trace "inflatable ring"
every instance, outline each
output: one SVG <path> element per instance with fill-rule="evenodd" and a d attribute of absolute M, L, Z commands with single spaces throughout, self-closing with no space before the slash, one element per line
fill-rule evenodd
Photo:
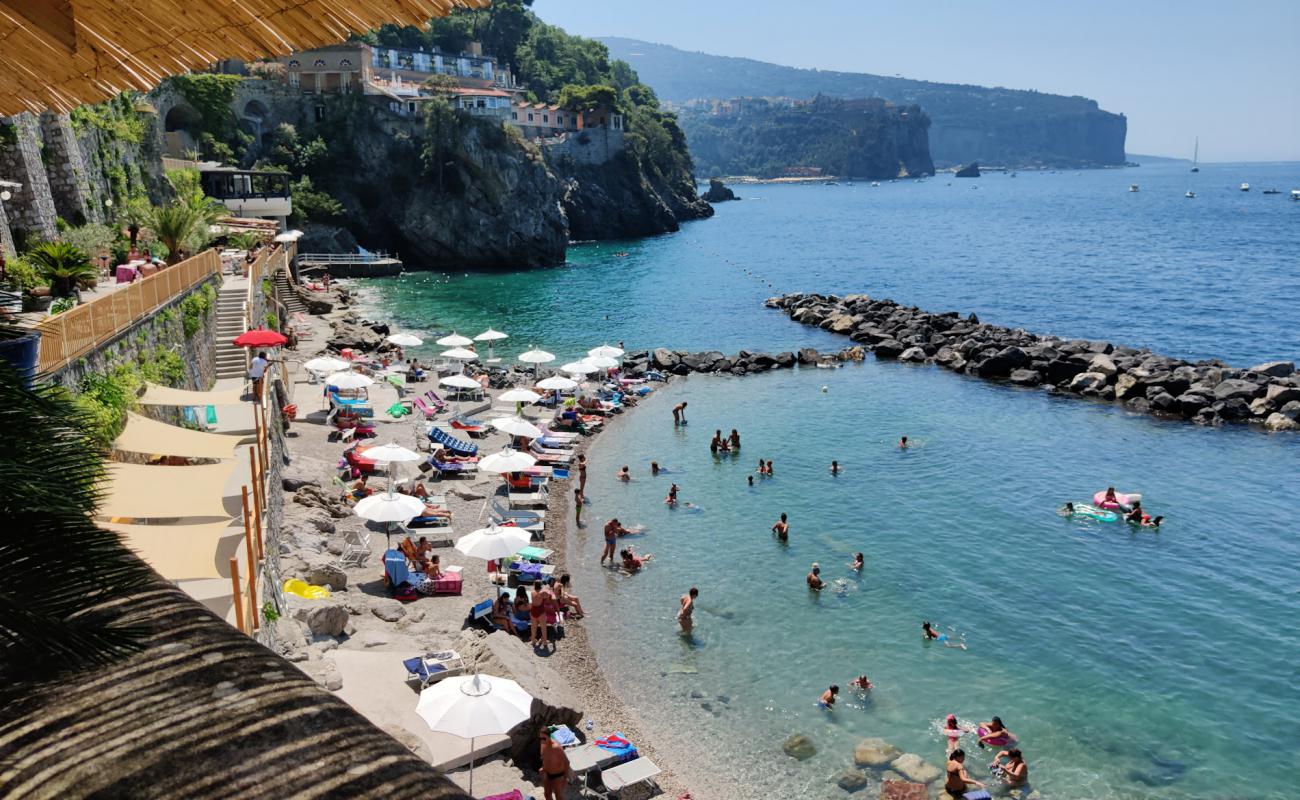
<path fill-rule="evenodd" d="M 1123 493 L 1115 492 L 1115 501 L 1106 501 L 1106 492 L 1103 490 L 1094 494 L 1093 499 L 1093 503 L 1100 508 L 1110 510 L 1122 510 L 1131 508 L 1133 504 L 1141 500 L 1141 495 L 1134 493 Z"/>

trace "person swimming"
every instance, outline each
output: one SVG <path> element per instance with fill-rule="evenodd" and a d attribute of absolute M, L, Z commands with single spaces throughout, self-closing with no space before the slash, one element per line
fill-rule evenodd
<path fill-rule="evenodd" d="M 752 487 L 754 484 L 754 476 L 751 474 L 747 476 L 747 478 L 748 486 Z"/>
<path fill-rule="evenodd" d="M 828 689 L 820 696 L 818 703 L 819 707 L 828 710 L 832 710 L 836 701 L 839 690 L 839 685 L 830 685 Z"/>
<path fill-rule="evenodd" d="M 652 461 L 650 469 L 652 476 L 656 476 L 662 471 L 657 461 Z"/>
<path fill-rule="evenodd" d="M 922 623 L 923 636 L 926 641 L 936 641 L 942 643 L 945 647 L 956 648 L 967 650 L 965 642 L 952 642 L 947 634 L 936 631 L 928 620 Z"/>
<path fill-rule="evenodd" d="M 833 475 L 838 475 L 840 472 L 840 468 L 837 460 L 832 460 L 830 468 L 830 473 Z"/>
<path fill-rule="evenodd" d="M 1076 511 L 1073 502 L 1068 501 L 1059 509 L 1059 513 L 1067 516 L 1076 514 Z"/>
<path fill-rule="evenodd" d="M 977 729 L 979 734 L 978 745 L 982 750 L 986 745 L 993 746 L 1002 746 L 1017 741 L 1017 737 L 1005 727 L 1000 717 L 994 716 L 991 720 L 980 724 Z"/>
<path fill-rule="evenodd" d="M 1144 520 L 1142 523 L 1142 527 L 1156 528 L 1160 528 L 1163 520 L 1163 516 L 1157 516 L 1148 520 Z"/>
<path fill-rule="evenodd" d="M 622 565 L 625 570 L 630 573 L 634 573 L 640 570 L 647 563 L 653 559 L 653 554 L 648 553 L 642 556 L 635 555 L 633 548 L 629 547 L 620 551 L 620 556 L 622 560 Z"/>
<path fill-rule="evenodd" d="M 864 567 L 864 558 L 863 553 L 857 552 L 851 565 L 851 569 L 859 573 Z"/>
<path fill-rule="evenodd" d="M 866 675 L 860 675 L 852 680 L 850 683 L 850 687 L 860 692 L 865 693 L 869 692 L 875 687 Z"/>
<path fill-rule="evenodd" d="M 664 502 L 671 506 L 676 505 L 678 501 L 677 494 L 678 496 L 678 486 L 674 482 L 670 487 L 668 494 Z"/>
<path fill-rule="evenodd" d="M 809 573 L 806 577 L 806 582 L 810 590 L 817 591 L 822 591 L 825 587 L 825 581 L 820 578 L 820 568 L 818 564 L 814 562 Z"/>
<path fill-rule="evenodd" d="M 1141 524 L 1150 517 L 1144 513 L 1141 505 L 1141 501 L 1134 501 L 1132 508 L 1128 512 L 1125 517 L 1126 521 L 1130 523 Z"/>
<path fill-rule="evenodd" d="M 761 457 L 758 461 L 758 465 L 757 472 L 760 476 L 767 474 L 767 470 L 765 461 Z"/>
<path fill-rule="evenodd" d="M 766 463 L 766 471 L 768 476 L 770 477 L 774 476 L 773 461 L 769 459 Z"/>
<path fill-rule="evenodd" d="M 631 480 L 630 471 L 628 466 L 624 465 L 616 474 L 617 479 L 621 481 L 627 482 Z"/>
<path fill-rule="evenodd" d="M 909 447 L 908 438 L 907 436 L 902 436 L 899 442 L 898 447 L 901 449 L 906 449 Z"/>
<path fill-rule="evenodd" d="M 955 714 L 948 714 L 945 721 L 943 732 L 947 740 L 947 752 L 950 753 L 957 748 L 959 740 L 966 732 L 960 725 Z"/>

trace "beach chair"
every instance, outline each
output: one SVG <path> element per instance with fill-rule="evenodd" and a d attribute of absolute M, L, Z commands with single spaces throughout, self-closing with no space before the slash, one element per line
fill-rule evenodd
<path fill-rule="evenodd" d="M 521 521 L 538 522 L 544 521 L 545 511 L 527 510 L 519 510 L 511 509 L 501 506 L 497 500 L 493 499 L 491 502 L 492 515 L 501 519 L 508 519 Z"/>
<path fill-rule="evenodd" d="M 478 446 L 469 442 L 458 439 L 436 427 L 432 427 L 427 434 L 431 441 L 444 447 L 456 455 L 472 456 L 477 454 Z"/>
<path fill-rule="evenodd" d="M 535 488 L 517 490 L 511 487 L 508 493 L 508 502 L 512 508 L 525 507 L 545 506 L 550 498 L 546 485 Z"/>
<path fill-rule="evenodd" d="M 355 530 L 349 530 L 344 535 L 344 545 L 339 564 L 346 566 L 363 566 L 370 554 L 370 537 L 368 532 L 363 533 Z"/>
<path fill-rule="evenodd" d="M 494 631 L 498 628 L 491 620 L 494 604 L 494 598 L 489 598 L 474 605 L 471 609 L 468 615 L 468 624 L 472 626 L 477 623 L 485 624 L 489 631 Z"/>
<path fill-rule="evenodd" d="M 653 779 L 662 771 L 650 758 L 642 757 L 604 770 L 600 774 L 600 787 L 594 787 L 589 783 L 587 788 L 595 796 L 604 799 L 618 797 L 622 790 L 641 784 L 648 784 L 652 792 L 657 793 L 661 791 Z"/>
<path fill-rule="evenodd" d="M 452 428 L 460 432 L 473 438 L 481 438 L 486 436 L 491 432 L 489 427 L 476 421 L 471 421 L 453 417 L 449 421 Z"/>
<path fill-rule="evenodd" d="M 465 662 L 455 650 L 449 650 L 429 653 L 425 655 L 403 660 L 403 664 L 408 671 L 407 682 L 422 690 L 444 678 L 463 673 L 465 669 Z"/>
<path fill-rule="evenodd" d="M 431 419 L 440 411 L 426 403 L 423 397 L 416 397 L 412 400 L 413 408 L 423 414 L 426 419 Z"/>

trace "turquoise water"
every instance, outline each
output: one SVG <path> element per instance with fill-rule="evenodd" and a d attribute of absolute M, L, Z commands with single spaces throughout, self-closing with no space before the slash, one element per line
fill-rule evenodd
<path fill-rule="evenodd" d="M 862 736 L 879 736 L 938 762 L 943 748 L 931 725 L 949 711 L 970 719 L 1000 715 L 1021 737 L 1034 784 L 1048 797 L 1283 797 L 1300 765 L 1300 753 L 1289 727 L 1297 692 L 1300 488 L 1300 438 L 1240 428 L 1209 430 L 917 367 L 871 361 L 857 367 L 677 381 L 595 445 L 589 486 L 594 524 L 614 515 L 652 528 L 634 545 L 656 557 L 648 571 L 629 578 L 598 568 L 599 530 L 579 532 L 569 559 L 611 684 L 643 714 L 659 749 L 678 763 L 711 764 L 688 772 L 702 797 L 831 797 L 844 794 L 831 783 Z M 793 324 L 760 303 L 778 290 L 864 291 L 936 310 L 976 311 L 986 320 L 1243 364 L 1300 354 L 1295 298 L 1300 295 L 1300 205 L 1258 189 L 1300 187 L 1297 166 L 1208 167 L 1195 177 L 1180 167 L 981 178 L 978 191 L 943 181 L 847 187 L 742 186 L 745 199 L 671 237 L 574 247 L 570 267 L 508 274 L 415 274 L 363 286 L 368 308 L 415 330 L 476 333 L 489 325 L 510 333 L 507 356 L 535 343 L 567 359 L 602 341 L 724 350 L 843 346 L 846 340 Z M 1062 520 L 1052 510 L 1108 485 L 1144 493 L 1146 506 L 1169 519 L 1160 534 Z M 862 671 L 878 684 L 870 703 L 826 715 L 813 708 L 819 692 Z M 702 590 L 694 640 L 675 634 L 676 598 L 693 584 Z M 922 644 L 918 624 L 925 617 L 965 637 L 966 651 Z M 715 461 L 706 445 L 714 428 L 743 433 L 743 457 Z M 779 743 L 794 731 L 811 735 L 820 753 L 805 763 L 784 757 Z M 810 597 L 802 580 L 813 560 L 845 590 Z M 671 479 L 702 512 L 668 511 L 661 502 Z M 774 543 L 768 528 L 783 510 L 791 517 L 791 544 Z M 758 456 L 775 460 L 776 478 L 744 483 Z M 674 430 L 668 408 L 689 398 L 691 426 Z M 867 569 L 855 580 L 846 564 L 855 550 L 866 553 Z M 650 479 L 650 459 L 679 468 L 681 473 Z M 638 478 L 625 486 L 611 476 L 624 463 Z M 920 445 L 902 453 L 891 445 L 903 433 Z M 838 479 L 826 473 L 832 457 L 845 467 Z"/>

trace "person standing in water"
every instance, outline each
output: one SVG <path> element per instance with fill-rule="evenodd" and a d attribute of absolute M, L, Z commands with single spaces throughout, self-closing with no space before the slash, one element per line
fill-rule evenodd
<path fill-rule="evenodd" d="M 687 594 L 683 595 L 680 599 L 681 607 L 677 615 L 677 620 L 683 633 L 689 634 L 693 629 L 693 613 L 695 601 L 699 593 L 697 587 L 691 587 Z"/>
<path fill-rule="evenodd" d="M 825 588 L 825 584 L 824 580 L 820 578 L 820 568 L 818 564 L 814 562 L 809 573 L 806 577 L 806 582 L 810 590 L 821 592 Z"/>
<path fill-rule="evenodd" d="M 582 488 L 574 488 L 574 495 L 575 524 L 579 527 L 582 527 L 582 514 L 584 499 Z"/>
<path fill-rule="evenodd" d="M 737 429 L 732 429 L 729 436 L 729 442 L 732 450 L 739 450 L 741 446 L 741 440 Z"/>
<path fill-rule="evenodd" d="M 688 404 L 686 400 L 673 407 L 674 424 L 679 425 L 686 424 L 687 420 L 686 421 L 685 411 Z"/>
<path fill-rule="evenodd" d="M 839 690 L 838 685 L 830 685 L 828 689 L 820 696 L 818 703 L 819 707 L 828 710 L 832 710 L 836 701 Z"/>
<path fill-rule="evenodd" d="M 897 446 L 901 449 L 906 449 L 909 447 L 908 440 L 908 436 L 902 436 Z"/>
<path fill-rule="evenodd" d="M 577 463 L 579 478 L 579 489 L 585 493 L 585 485 L 587 478 L 587 462 L 585 454 L 579 454 L 577 458 Z"/>
<path fill-rule="evenodd" d="M 965 756 L 964 750 L 959 748 L 951 751 L 946 767 L 946 779 L 944 788 L 949 797 L 960 798 L 970 789 L 967 787 L 984 788 L 984 784 L 971 779 L 964 766 Z"/>
<path fill-rule="evenodd" d="M 1021 752 L 1017 747 L 999 752 L 990 765 L 990 769 L 1000 774 L 1002 779 L 1008 787 L 1015 788 L 1023 787 L 1027 784 L 1028 774 L 1028 768 Z M 1003 758 L 1007 759 L 1006 763 L 1001 763 Z"/>
<path fill-rule="evenodd" d="M 670 487 L 668 494 L 664 502 L 670 506 L 674 506 L 678 503 L 677 496 L 679 490 L 677 484 L 673 483 Z"/>
<path fill-rule="evenodd" d="M 851 568 L 856 572 L 860 572 L 864 567 L 864 557 L 862 552 L 857 552 L 851 565 Z"/>
<path fill-rule="evenodd" d="M 657 461 L 652 461 L 650 469 L 652 476 L 656 476 L 660 473 L 661 469 Z"/>
<path fill-rule="evenodd" d="M 625 465 L 616 473 L 616 478 L 621 481 L 626 482 L 631 481 L 629 466 Z"/>
<path fill-rule="evenodd" d="M 615 551 L 617 536 L 621 526 L 617 518 L 613 518 L 607 522 L 604 528 L 604 547 L 600 561 L 601 565 L 608 558 L 612 567 L 614 565 Z"/>
<path fill-rule="evenodd" d="M 774 476 L 773 461 L 769 459 L 766 463 L 766 471 L 768 476 L 770 477 Z"/>
<path fill-rule="evenodd" d="M 789 527 L 786 514 L 782 513 L 779 520 L 771 527 L 772 532 L 783 542 L 788 540 Z"/>

